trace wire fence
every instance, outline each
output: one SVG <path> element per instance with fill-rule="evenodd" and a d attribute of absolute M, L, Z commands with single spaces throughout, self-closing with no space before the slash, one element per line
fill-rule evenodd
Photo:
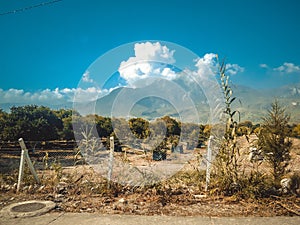
<path fill-rule="evenodd" d="M 54 164 L 58 164 L 64 167 L 69 166 L 75 165 L 81 161 L 81 157 L 78 151 L 77 145 L 76 141 L 25 141 L 25 144 L 28 150 L 29 155 L 33 163 L 35 168 L 39 170 L 48 169 Z M 8 142 L 0 141 L 0 174 L 6 174 L 11 173 L 15 171 L 19 168 L 20 159 L 21 155 L 21 148 L 18 142 Z"/>

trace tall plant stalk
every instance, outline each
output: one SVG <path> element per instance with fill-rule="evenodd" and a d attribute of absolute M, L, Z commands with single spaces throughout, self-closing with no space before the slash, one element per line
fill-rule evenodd
<path fill-rule="evenodd" d="M 233 93 L 229 83 L 229 76 L 225 74 L 226 70 L 225 61 L 220 65 L 218 73 L 220 77 L 222 90 L 224 97 L 224 101 L 225 105 L 224 112 L 226 122 L 224 135 L 221 141 L 219 151 L 216 157 L 215 169 L 215 173 L 216 183 L 219 189 L 228 194 L 236 192 L 238 190 L 240 177 L 240 153 L 239 148 L 237 144 L 237 125 L 238 123 L 235 118 L 238 116 L 239 118 L 239 112 L 233 109 L 233 104 L 237 97 L 233 97 Z"/>

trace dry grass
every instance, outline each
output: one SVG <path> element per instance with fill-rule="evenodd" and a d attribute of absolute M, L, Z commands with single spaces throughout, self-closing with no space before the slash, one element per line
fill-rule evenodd
<path fill-rule="evenodd" d="M 107 190 L 107 180 L 101 176 L 91 167 L 87 165 L 80 165 L 69 167 L 61 167 L 59 163 L 50 165 L 49 169 L 37 171 L 42 179 L 42 185 L 36 185 L 28 171 L 25 173 L 25 177 L 21 192 L 16 194 L 16 189 L 17 171 L 8 175 L 1 174 L 0 179 L 0 208 L 11 203 L 23 200 L 39 199 L 46 200 L 54 200 L 57 204 L 56 211 L 77 212 L 96 212 L 112 214 L 121 213 L 143 215 L 192 215 L 215 216 L 264 216 L 287 215 L 297 215 L 300 211 L 300 198 L 293 195 L 281 196 L 282 197 L 270 196 L 267 198 L 242 198 L 241 195 L 230 196 L 226 197 L 217 192 L 207 193 L 204 192 L 205 180 L 205 172 L 198 169 L 201 158 L 195 157 L 179 172 L 170 178 L 161 182 L 151 185 L 141 187 L 135 186 L 123 185 L 112 183 L 111 188 Z M 293 139 L 294 145 L 292 152 L 291 171 L 300 171 L 300 155 L 297 153 L 300 145 L 300 139 Z M 248 143 L 243 136 L 237 141 L 241 148 L 241 154 L 243 158 L 243 167 L 250 172 L 253 167 L 247 157 L 247 147 Z M 133 154 L 128 154 L 129 161 L 138 165 L 142 164 L 146 159 Z M 260 170 L 268 175 L 268 168 L 263 162 L 260 166 Z M 195 153 L 199 157 L 199 149 Z"/>

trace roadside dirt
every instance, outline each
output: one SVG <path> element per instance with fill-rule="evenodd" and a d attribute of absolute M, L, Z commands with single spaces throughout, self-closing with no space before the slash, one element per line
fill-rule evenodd
<path fill-rule="evenodd" d="M 294 195 L 288 195 L 279 197 L 273 196 L 267 198 L 253 199 L 246 200 L 238 197 L 228 197 L 204 192 L 205 179 L 203 173 L 195 171 L 195 165 L 199 164 L 199 160 L 196 158 L 186 164 L 185 170 L 181 175 L 160 183 L 146 187 L 136 187 L 114 184 L 107 188 L 107 181 L 89 166 L 83 165 L 62 168 L 57 165 L 50 170 L 40 170 L 38 173 L 42 181 L 41 185 L 34 184 L 32 177 L 27 174 L 24 178 L 24 183 L 20 192 L 16 194 L 16 186 L 17 172 L 6 177 L 2 176 L 0 180 L 0 209 L 9 204 L 21 201 L 36 200 L 53 200 L 57 205 L 55 211 L 74 212 L 96 212 L 108 214 L 161 215 L 189 216 L 263 216 L 300 215 L 300 198 Z M 295 138 L 292 154 L 292 160 L 289 168 L 293 171 L 300 171 L 300 140 Z M 245 160 L 244 166 L 247 168 L 251 166 L 247 158 L 247 143 L 245 139 L 240 139 L 240 144 L 243 148 L 241 152 Z M 138 156 L 128 154 L 129 160 L 139 160 Z M 267 165 L 262 165 L 266 173 L 268 173 Z M 139 165 L 144 163 L 134 161 Z"/>

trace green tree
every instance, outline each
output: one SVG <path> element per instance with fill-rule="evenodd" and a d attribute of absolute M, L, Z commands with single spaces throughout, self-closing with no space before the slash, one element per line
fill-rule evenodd
<path fill-rule="evenodd" d="M 250 134 L 251 133 L 253 129 L 253 125 L 251 121 L 245 120 L 247 121 L 240 122 L 237 127 L 237 133 L 239 136 L 246 135 Z"/>
<path fill-rule="evenodd" d="M 3 131 L 6 125 L 7 119 L 7 113 L 5 112 L 1 109 L 0 110 L 0 140 L 3 140 Z"/>
<path fill-rule="evenodd" d="M 66 118 L 62 118 L 63 126 L 63 128 L 60 133 L 60 139 L 65 140 L 75 140 L 73 129 L 73 121 L 72 117 L 64 117 Z"/>
<path fill-rule="evenodd" d="M 149 133 L 149 122 L 141 118 L 131 118 L 129 121 L 129 126 L 134 135 L 138 138 L 143 139 L 148 137 Z"/>
<path fill-rule="evenodd" d="M 251 121 L 245 120 L 247 121 L 240 122 L 238 125 L 238 127 L 242 127 L 242 126 L 250 128 L 254 127 L 253 126 L 253 125 Z"/>
<path fill-rule="evenodd" d="M 290 159 L 290 152 L 292 144 L 289 138 L 290 132 L 288 125 L 289 119 L 290 121 L 290 116 L 285 113 L 285 109 L 280 106 L 277 100 L 271 104 L 271 109 L 268 110 L 267 116 L 263 118 L 263 122 L 261 126 L 261 130 L 259 134 L 258 146 L 263 152 L 268 163 L 272 169 L 272 173 L 274 180 L 275 185 L 279 185 L 281 178 L 285 175 L 286 171 L 286 167 L 288 166 Z"/>
<path fill-rule="evenodd" d="M 50 108 L 42 106 L 30 105 L 25 106 L 15 107 L 10 108 L 10 112 L 7 117 L 5 126 L 3 130 L 3 140 L 16 140 L 22 136 L 25 140 L 52 140 L 60 138 L 58 132 L 63 126 L 61 119 L 57 117 L 57 116 Z"/>
<path fill-rule="evenodd" d="M 167 135 L 168 137 L 174 135 L 180 135 L 181 131 L 181 124 L 176 120 L 168 116 L 165 116 L 161 119 L 166 123 L 167 129 Z"/>
<path fill-rule="evenodd" d="M 54 111 L 54 112 L 61 121 L 62 121 L 63 125 L 62 129 L 59 130 L 59 135 L 60 139 L 65 140 L 75 140 L 72 122 L 73 124 L 73 118 L 71 118 L 77 116 L 75 115 L 80 115 L 76 112 L 72 112 L 74 111 L 71 109 L 60 109 L 56 111 Z"/>
<path fill-rule="evenodd" d="M 185 141 L 190 142 L 188 143 L 194 146 L 197 146 L 199 141 L 200 128 L 199 125 L 192 123 L 181 123 L 181 139 Z"/>
<path fill-rule="evenodd" d="M 103 117 L 98 115 L 95 115 L 95 120 L 97 131 L 100 137 L 108 137 L 112 134 L 113 130 L 111 118 L 107 117 Z"/>
<path fill-rule="evenodd" d="M 293 136 L 298 137 L 300 137 L 300 124 L 299 124 L 294 127 L 292 133 L 293 131 Z"/>

